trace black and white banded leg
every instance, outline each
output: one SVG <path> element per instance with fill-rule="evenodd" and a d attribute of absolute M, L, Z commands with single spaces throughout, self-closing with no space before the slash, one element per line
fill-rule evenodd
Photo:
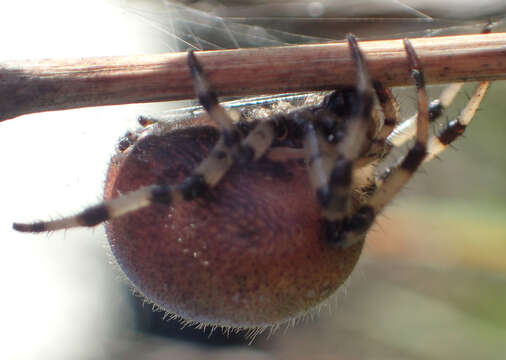
<path fill-rule="evenodd" d="M 393 198 L 404 186 L 411 178 L 425 158 L 427 154 L 427 150 L 429 119 L 429 110 L 422 66 L 416 53 L 409 40 L 404 40 L 404 44 L 408 57 L 412 76 L 416 83 L 418 110 L 416 126 L 416 142 L 399 164 L 390 169 L 389 176 L 385 179 L 383 183 L 369 199 L 366 204 L 362 205 L 354 215 L 344 221 L 341 236 L 340 246 L 347 247 L 353 245 L 358 241 L 363 241 L 365 235 L 367 231 L 372 224 L 376 216 Z"/>
<path fill-rule="evenodd" d="M 438 98 L 431 101 L 428 106 L 429 118 L 429 122 L 433 123 L 441 117 L 445 109 L 453 102 L 463 85 L 463 83 L 453 83 L 444 88 L 444 89 Z M 388 142 L 395 147 L 400 147 L 415 136 L 418 113 L 416 114 L 396 126 L 387 138 Z"/>
<path fill-rule="evenodd" d="M 373 91 L 364 58 L 354 37 L 349 34 L 348 41 L 352 57 L 357 69 L 356 100 L 350 115 L 344 136 L 334 144 L 309 122 L 304 135 L 304 147 L 306 152 L 309 175 L 319 204 L 322 210 L 323 224 L 326 238 L 331 243 L 335 244 L 339 242 L 343 221 L 349 214 L 351 210 L 351 194 L 353 170 L 356 162 L 362 154 L 367 141 L 368 132 L 371 128 L 371 114 L 373 106 Z"/>
<path fill-rule="evenodd" d="M 370 164 L 374 165 L 378 160 L 383 158 L 388 155 L 393 146 L 387 139 L 393 132 L 395 128 L 400 122 L 400 109 L 398 104 L 390 89 L 385 87 L 380 82 L 374 82 L 374 89 L 383 113 L 383 117 L 382 121 L 379 125 L 379 131 L 372 137 L 370 146 L 366 155 L 362 157 L 356 165 L 360 167 Z M 375 114 L 373 111 L 373 118 Z"/>
<path fill-rule="evenodd" d="M 216 122 L 220 130 L 220 138 L 210 153 L 184 181 L 176 185 L 156 185 L 148 186 L 119 197 L 88 208 L 76 215 L 51 221 L 39 222 L 26 224 L 18 223 L 13 224 L 14 229 L 24 232 L 44 232 L 75 227 L 94 226 L 108 220 L 140 209 L 154 203 L 159 203 L 171 205 L 180 201 L 190 201 L 202 196 L 219 182 L 238 158 L 244 161 L 258 159 L 270 146 L 275 136 L 283 133 L 285 124 L 280 120 L 273 119 L 260 124 L 243 140 L 232 120 L 218 102 L 217 98 L 208 83 L 202 70 L 193 53 L 188 52 L 188 61 L 195 90 L 201 104 L 209 114 L 210 118 Z"/>
<path fill-rule="evenodd" d="M 457 118 L 449 122 L 443 130 L 437 135 L 430 138 L 428 146 L 428 153 L 424 161 L 426 162 L 431 160 L 444 150 L 449 145 L 464 133 L 465 130 L 474 117 L 488 89 L 490 82 L 485 81 L 480 83 L 466 105 Z"/>
<path fill-rule="evenodd" d="M 464 83 L 454 83 L 445 87 L 438 98 L 433 100 L 429 104 L 429 121 L 433 122 L 441 117 L 445 109 L 449 107 L 463 87 Z M 415 135 L 417 113 L 415 115 L 398 125 L 388 137 L 388 141 L 393 145 L 397 147 L 401 146 Z M 495 24 L 493 22 L 489 22 L 481 31 L 482 34 L 487 34 L 491 32 Z"/>

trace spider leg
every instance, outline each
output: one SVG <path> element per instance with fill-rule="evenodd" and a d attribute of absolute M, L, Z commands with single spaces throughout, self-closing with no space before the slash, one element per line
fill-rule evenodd
<path fill-rule="evenodd" d="M 179 184 L 174 186 L 155 185 L 142 188 L 119 197 L 88 208 L 76 215 L 51 221 L 25 224 L 21 223 L 14 223 L 13 228 L 18 231 L 35 233 L 52 231 L 77 227 L 90 227 L 95 226 L 103 222 L 143 208 L 155 203 L 161 203 L 167 205 L 172 205 L 181 201 L 190 201 L 200 197 L 215 186 L 236 160 L 243 162 L 257 159 L 262 156 L 271 144 L 276 132 L 276 126 L 273 121 L 266 121 L 265 123 L 261 123 L 245 138 L 237 149 L 239 158 L 234 153 L 225 151 L 224 139 L 220 139 L 207 158 L 203 160 L 193 173 Z"/>
<path fill-rule="evenodd" d="M 466 105 L 457 118 L 447 124 L 445 128 L 437 135 L 431 136 L 428 142 L 427 154 L 424 159 L 424 163 L 430 161 L 444 150 L 449 145 L 464 133 L 465 130 L 474 117 L 481 103 L 487 92 L 490 82 L 486 81 L 480 83 Z M 383 173 L 378 175 L 374 181 L 376 187 L 381 186 L 382 181 L 388 177 L 391 169 L 386 169 Z"/>
<path fill-rule="evenodd" d="M 451 105 L 456 96 L 462 88 L 463 83 L 453 83 L 444 88 L 438 99 L 435 99 L 430 102 L 428 106 L 429 118 L 429 122 L 434 122 L 442 116 L 444 109 Z M 403 144 L 414 136 L 416 132 L 416 127 L 418 114 L 415 114 L 395 127 L 392 132 L 388 135 L 387 139 L 390 144 L 396 147 L 402 146 Z"/>
<path fill-rule="evenodd" d="M 466 128 L 474 117 L 488 89 L 490 82 L 486 81 L 480 83 L 472 96 L 464 108 L 456 119 L 448 123 L 446 127 L 436 136 L 432 136 L 429 141 L 428 148 L 428 153 L 424 161 L 426 162 L 431 160 L 445 149 L 446 147 L 463 134 Z"/>
<path fill-rule="evenodd" d="M 429 114 L 423 71 L 420 61 L 415 51 L 407 38 L 404 42 L 410 64 L 411 72 L 416 84 L 418 109 L 416 132 L 416 141 L 414 145 L 399 164 L 390 169 L 388 177 L 385 178 L 383 183 L 369 199 L 366 204 L 362 205 L 355 214 L 346 220 L 343 225 L 339 245 L 345 247 L 353 245 L 359 241 L 363 241 L 364 235 L 373 222 L 375 217 L 392 199 L 404 186 L 410 179 L 423 161 L 427 154 Z"/>
<path fill-rule="evenodd" d="M 450 144 L 463 134 L 466 128 L 472 120 L 486 93 L 490 82 L 482 82 L 477 87 L 474 93 L 463 110 L 461 112 L 457 119 L 452 121 L 436 136 L 431 136 L 428 142 L 426 155 L 423 162 L 427 162 L 431 160 L 444 150 Z M 359 191 L 358 196 L 361 198 L 360 203 L 366 203 L 370 197 L 376 193 L 377 189 L 382 187 L 383 183 L 389 176 L 392 172 L 392 168 L 388 168 L 379 174 L 373 176 L 374 162 L 365 167 L 355 170 L 354 178 L 358 170 L 364 173 L 357 178 L 366 180 L 361 184 L 354 184 L 359 186 Z"/>
<path fill-rule="evenodd" d="M 371 144 L 367 153 L 358 160 L 356 166 L 361 167 L 370 164 L 388 155 L 393 146 L 387 139 L 397 125 L 400 121 L 400 108 L 398 103 L 389 88 L 384 87 L 381 83 L 375 81 L 373 85 L 383 113 L 383 123 L 380 125 L 378 133 L 371 139 Z M 377 117 L 376 112 L 372 112 L 373 117 Z"/>
<path fill-rule="evenodd" d="M 261 123 L 253 129 L 242 142 L 239 132 L 217 100 L 216 96 L 210 88 L 199 64 L 193 54 L 189 51 L 188 60 L 196 92 L 202 105 L 213 119 L 217 122 L 221 132 L 219 140 L 210 153 L 187 178 L 177 185 L 173 186 L 156 185 L 148 186 L 119 197 L 88 208 L 76 215 L 51 221 L 30 223 L 13 223 L 13 229 L 23 232 L 44 232 L 75 227 L 94 226 L 106 221 L 140 209 L 155 203 L 171 205 L 180 201 L 190 201 L 202 196 L 219 182 L 235 161 L 247 161 L 257 159 L 264 154 L 271 144 L 275 136 L 284 134 L 285 128 L 284 119 L 279 117 Z"/>
<path fill-rule="evenodd" d="M 390 89 L 385 87 L 379 82 L 374 82 L 374 86 L 376 94 L 383 112 L 383 125 L 379 133 L 377 134 L 376 139 L 383 141 L 385 141 L 400 121 L 400 108 L 398 103 Z"/>
<path fill-rule="evenodd" d="M 330 207 L 333 197 L 330 189 L 329 176 L 335 161 L 335 153 L 334 149 L 326 140 L 323 135 L 317 131 L 311 119 L 311 115 L 307 112 L 300 112 L 296 114 L 296 121 L 300 123 L 305 122 L 304 131 L 303 145 L 310 181 L 316 194 L 316 197 L 321 207 L 323 212 Z"/>
<path fill-rule="evenodd" d="M 367 141 L 368 133 L 371 129 L 370 118 L 373 106 L 372 87 L 366 67 L 364 58 L 354 37 L 349 35 L 348 40 L 352 56 L 357 67 L 357 100 L 351 113 L 345 132 L 345 136 L 338 140 L 336 146 L 330 141 L 319 127 L 315 126 L 309 120 L 305 124 L 303 145 L 306 152 L 306 160 L 311 183 L 316 193 L 317 200 L 322 210 L 323 224 L 327 240 L 331 243 L 336 243 L 339 239 L 339 235 L 343 221 L 349 214 L 351 206 L 351 191 L 353 170 L 355 163 L 364 150 Z M 303 112 L 297 115 L 303 117 Z M 329 115 L 323 112 L 322 116 Z"/>
<path fill-rule="evenodd" d="M 442 115 L 444 110 L 452 103 L 461 89 L 464 83 L 453 83 L 444 88 L 438 99 L 432 100 L 429 105 L 429 121 L 432 122 L 438 119 Z M 397 147 L 401 146 L 415 135 L 417 113 L 415 115 L 398 125 L 388 137 L 388 141 L 393 145 Z M 493 22 L 489 22 L 481 31 L 482 34 L 487 34 L 491 32 L 495 24 Z"/>
<path fill-rule="evenodd" d="M 284 116 L 280 115 L 272 118 L 261 121 L 254 127 L 248 135 L 241 143 L 237 151 L 233 156 L 235 161 L 240 164 L 243 164 L 248 162 L 257 160 L 265 154 L 270 148 L 275 138 L 281 138 L 286 134 L 287 128 L 287 120 Z"/>

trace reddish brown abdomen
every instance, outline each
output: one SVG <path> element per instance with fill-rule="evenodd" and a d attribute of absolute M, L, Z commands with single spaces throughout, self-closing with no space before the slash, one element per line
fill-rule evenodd
<path fill-rule="evenodd" d="M 346 279 L 356 264 L 361 251 L 360 244 L 345 250 L 330 248 L 320 236 L 319 212 L 309 181 L 304 163 L 300 161 L 277 163 L 264 159 L 244 166 L 232 168 L 221 183 L 205 199 L 177 204 L 173 207 L 154 205 L 108 222 L 106 228 L 113 254 L 129 279 L 148 299 L 187 320 L 236 327 L 255 327 L 279 323 L 306 312 L 331 295 Z M 176 184 L 184 179 L 208 153 L 218 137 L 217 129 L 209 127 L 195 127 L 175 130 L 163 136 L 150 135 L 143 138 L 127 151 L 116 156 L 109 168 L 104 198 L 109 199 L 150 184 Z"/>

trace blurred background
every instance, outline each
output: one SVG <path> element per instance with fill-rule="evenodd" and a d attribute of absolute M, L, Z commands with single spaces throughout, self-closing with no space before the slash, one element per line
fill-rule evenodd
<path fill-rule="evenodd" d="M 157 114 L 182 104 L 149 104 L 82 109 L 29 115 L 0 123 L 1 185 L 0 190 L 0 281 L 2 285 L 0 305 L 0 359 L 307 359 L 503 359 L 506 352 L 506 161 L 505 82 L 495 82 L 464 138 L 423 169 L 386 210 L 370 234 L 361 260 L 348 283 L 336 295 L 330 311 L 268 336 L 259 336 L 250 346 L 243 334 L 225 336 L 219 331 L 203 333 L 162 319 L 163 313 L 151 311 L 151 307 L 135 297 L 108 254 L 103 228 L 75 230 L 38 236 L 19 234 L 11 230 L 12 221 L 28 221 L 75 212 L 99 200 L 108 163 L 119 137 L 127 130 L 135 128 L 138 114 Z M 349 31 L 365 39 L 478 32 L 488 18 L 502 19 L 506 6 L 503 0 L 438 2 L 426 0 L 380 1 L 336 1 L 190 1 L 175 3 L 162 0 L 112 1 L 91 0 L 84 2 L 53 0 L 0 3 L 2 42 L 0 60 L 31 58 L 120 55 L 185 50 L 191 47 L 207 49 L 278 45 L 339 40 Z M 396 89 L 405 118 L 415 111 L 414 89 Z M 475 85 L 470 84 L 446 114 L 450 120 L 457 115 Z M 436 97 L 441 87 L 432 87 L 431 94 Z"/>

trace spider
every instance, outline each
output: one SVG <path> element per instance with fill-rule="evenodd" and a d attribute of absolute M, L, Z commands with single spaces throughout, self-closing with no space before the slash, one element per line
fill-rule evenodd
<path fill-rule="evenodd" d="M 175 316 L 198 324 L 238 328 L 262 328 L 297 318 L 323 303 L 348 277 L 359 258 L 366 236 L 376 217 L 403 187 L 424 161 L 430 160 L 461 135 L 472 118 L 487 90 L 488 82 L 481 83 L 460 115 L 436 136 L 429 137 L 429 123 L 440 115 L 459 89 L 459 85 L 451 85 L 439 100 L 428 103 L 422 65 L 409 40 L 404 40 L 410 72 L 416 85 L 418 110 L 415 120 L 401 123 L 398 104 L 389 89 L 370 79 L 365 59 L 354 36 L 348 35 L 347 42 L 358 73 L 356 86 L 338 88 L 319 101 L 286 111 L 286 104 L 256 112 L 254 120 L 243 114 L 236 122 L 219 103 L 195 54 L 188 51 L 188 63 L 196 94 L 206 114 L 168 124 L 142 119 L 143 129 L 124 137 L 109 167 L 105 189 L 105 201 L 70 217 L 27 224 L 13 223 L 14 229 L 24 232 L 46 232 L 84 226 L 94 226 L 104 222 L 113 254 L 129 279 L 146 298 Z M 395 145 L 403 143 L 413 132 L 415 141 L 405 156 L 395 164 L 379 172 L 382 162 Z M 382 110 L 381 117 L 374 104 L 375 95 Z"/>

